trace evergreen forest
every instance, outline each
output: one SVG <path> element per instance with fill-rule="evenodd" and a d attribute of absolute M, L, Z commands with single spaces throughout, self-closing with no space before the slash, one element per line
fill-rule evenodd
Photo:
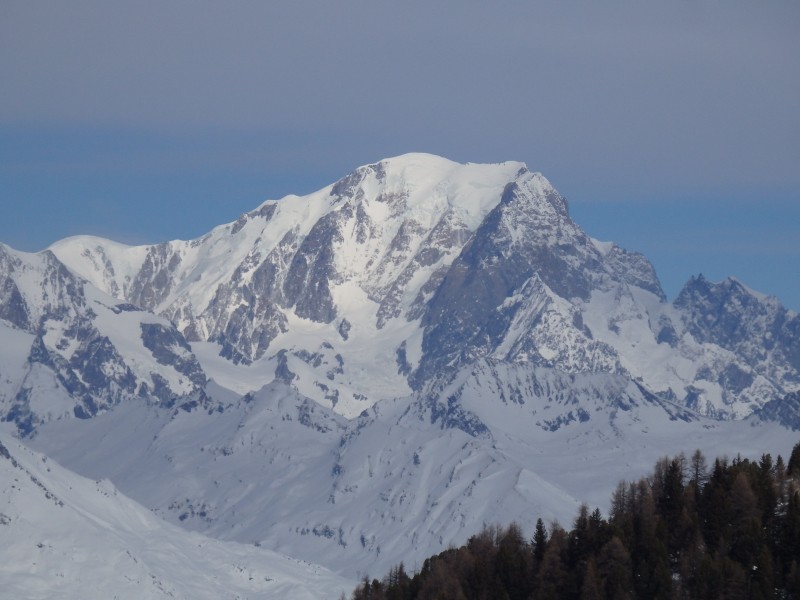
<path fill-rule="evenodd" d="M 381 580 L 365 577 L 352 594 L 352 600 L 515 600 L 544 599 L 800 599 L 800 442 L 794 448 L 787 464 L 781 456 L 762 455 L 759 461 L 719 458 L 710 466 L 701 452 L 658 460 L 651 475 L 636 482 L 620 482 L 611 497 L 609 517 L 583 504 L 568 531 L 555 522 L 548 526 L 539 518 L 531 538 L 527 539 L 518 525 L 487 526 L 460 548 L 452 548 L 425 560 L 419 572 L 410 576 L 401 563 Z"/>

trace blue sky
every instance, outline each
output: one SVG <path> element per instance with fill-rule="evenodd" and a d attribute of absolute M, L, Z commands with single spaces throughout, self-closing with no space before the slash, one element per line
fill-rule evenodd
<path fill-rule="evenodd" d="M 313 191 L 363 164 L 410 151 L 432 152 L 463 162 L 521 160 L 546 175 L 569 201 L 573 217 L 590 234 L 641 252 L 653 261 L 668 295 L 673 298 L 690 275 L 699 273 L 716 280 L 732 275 L 798 311 L 800 304 L 800 8 L 798 2 L 684 1 L 665 3 L 633 2 L 439 1 L 399 3 L 369 0 L 270 2 L 5 2 L 0 7 L 0 242 L 34 252 L 67 235 L 91 233 L 134 244 L 195 237 L 270 198 Z"/>

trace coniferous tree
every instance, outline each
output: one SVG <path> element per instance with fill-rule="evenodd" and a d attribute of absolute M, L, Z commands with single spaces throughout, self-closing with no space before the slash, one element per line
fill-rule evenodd
<path fill-rule="evenodd" d="M 751 597 L 757 600 L 766 600 L 774 598 L 775 577 L 774 574 L 772 554 L 766 546 L 762 546 L 753 568 L 751 587 Z"/>
<path fill-rule="evenodd" d="M 502 535 L 502 530 L 496 526 L 486 526 L 479 534 L 470 538 L 467 546 L 468 554 L 465 567 L 466 571 L 465 580 L 465 591 L 475 594 L 488 592 L 496 589 L 497 585 L 495 581 L 497 577 L 495 555 L 496 557 L 498 542 Z"/>
<path fill-rule="evenodd" d="M 712 472 L 702 493 L 701 510 L 701 516 L 704 532 L 704 538 L 712 551 L 723 545 L 726 532 L 726 526 L 729 521 L 726 498 L 729 490 L 729 469 L 726 460 L 716 459 Z"/>
<path fill-rule="evenodd" d="M 790 477 L 796 477 L 800 478 L 800 441 L 793 448 L 787 466 L 787 475 Z"/>
<path fill-rule="evenodd" d="M 748 586 L 745 572 L 741 564 L 725 556 L 719 558 L 719 583 L 717 587 L 718 598 L 722 598 L 726 600 L 745 600 L 748 595 Z"/>
<path fill-rule="evenodd" d="M 785 583 L 785 588 L 791 598 L 800 598 L 800 564 L 796 558 L 790 563 Z"/>
<path fill-rule="evenodd" d="M 597 561 L 597 567 L 605 593 L 605 597 L 616 600 L 623 600 L 634 597 L 634 588 L 631 576 L 631 558 L 629 553 L 618 537 L 613 537 L 600 551 Z"/>
<path fill-rule="evenodd" d="M 551 528 L 550 540 L 548 544 L 539 569 L 535 589 L 535 598 L 543 600 L 558 600 L 566 596 L 567 580 L 569 574 L 563 557 L 566 553 L 567 543 L 567 533 L 555 524 Z"/>
<path fill-rule="evenodd" d="M 513 523 L 500 535 L 495 561 L 495 569 L 499 585 L 508 596 L 510 600 L 526 600 L 531 592 L 528 575 L 529 571 L 527 561 L 528 550 L 523 537 L 521 529 L 518 524 Z"/>
<path fill-rule="evenodd" d="M 595 559 L 592 557 L 587 561 L 586 570 L 583 577 L 581 588 L 580 600 L 603 600 L 605 596 L 602 589 L 602 584 L 597 569 Z"/>
<path fill-rule="evenodd" d="M 741 564 L 747 566 L 753 565 L 760 549 L 763 539 L 756 497 L 744 472 L 739 472 L 730 493 L 731 516 L 730 531 L 730 553 L 732 558 Z"/>
<path fill-rule="evenodd" d="M 794 489 L 789 495 L 782 531 L 782 555 L 786 557 L 791 561 L 795 560 L 799 560 L 800 554 L 800 490 Z"/>
<path fill-rule="evenodd" d="M 627 514 L 628 504 L 627 494 L 629 487 L 629 483 L 621 479 L 618 483 L 612 495 L 609 515 L 609 519 L 612 525 L 618 525 L 619 521 L 623 520 Z"/>
<path fill-rule="evenodd" d="M 700 492 L 707 479 L 707 462 L 703 453 L 697 448 L 692 455 L 690 460 L 691 480 L 695 482 L 696 487 Z"/>
<path fill-rule="evenodd" d="M 585 562 L 591 550 L 590 544 L 589 523 L 589 511 L 588 506 L 584 503 L 579 507 L 579 511 L 573 523 L 573 527 L 568 536 L 569 544 L 568 555 L 570 564 L 576 566 L 581 574 L 585 569 Z"/>
<path fill-rule="evenodd" d="M 787 481 L 787 474 L 785 465 L 782 456 L 779 454 L 776 460 L 774 472 L 775 484 L 775 490 L 777 502 L 776 510 L 780 510 L 786 499 Z"/>
<path fill-rule="evenodd" d="M 455 575 L 454 570 L 448 566 L 447 561 L 441 560 L 433 561 L 428 577 L 425 580 L 420 590 L 419 595 L 420 598 L 442 600 L 469 600 L 462 587 L 461 583 Z"/>
<path fill-rule="evenodd" d="M 712 591 L 709 587 L 713 568 L 711 558 L 706 551 L 700 530 L 698 529 L 694 540 L 687 546 L 680 559 L 679 572 L 680 589 L 675 591 L 680 592 L 679 597 L 690 598 L 710 598 Z"/>
<path fill-rule="evenodd" d="M 541 518 L 538 518 L 536 524 L 532 541 L 533 555 L 536 562 L 540 563 L 544 555 L 548 541 L 548 534 L 544 524 Z"/>

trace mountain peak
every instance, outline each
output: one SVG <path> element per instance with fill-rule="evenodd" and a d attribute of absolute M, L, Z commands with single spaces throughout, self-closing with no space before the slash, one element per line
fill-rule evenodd
<path fill-rule="evenodd" d="M 362 168 L 382 165 L 385 170 L 402 171 L 412 174 L 419 174 L 423 172 L 437 172 L 441 173 L 476 166 L 481 168 L 498 169 L 514 168 L 518 171 L 527 168 L 523 162 L 513 161 L 506 161 L 495 163 L 461 163 L 445 157 L 429 153 L 419 152 L 411 152 L 383 159 L 370 165 L 366 165 Z"/>
<path fill-rule="evenodd" d="M 648 382 L 648 372 L 638 367 L 640 351 L 622 348 L 630 340 L 650 337 L 678 341 L 680 326 L 659 313 L 665 298 L 651 263 L 639 254 L 593 240 L 570 218 L 566 201 L 542 174 L 528 170 L 523 162 L 461 163 L 427 153 L 408 153 L 358 167 L 338 181 L 311 194 L 272 200 L 195 240 L 132 247 L 85 235 L 55 243 L 50 249 L 69 269 L 116 299 L 167 318 L 196 350 L 207 376 L 242 394 L 278 379 L 289 381 L 303 394 L 345 416 L 354 416 L 381 399 L 404 396 L 480 357 L 492 357 L 574 371 L 630 372 Z M 742 306 L 762 303 L 735 280 L 712 285 L 701 276 L 690 281 L 675 307 L 704 306 L 702 313 L 724 308 L 727 296 L 741 298 Z M 655 376 L 656 391 L 685 396 L 684 380 Z M 21 309 L 14 312 L 15 322 L 25 323 L 27 313 Z"/>
<path fill-rule="evenodd" d="M 741 282 L 738 278 L 731 276 L 717 282 L 709 280 L 703 274 L 690 277 L 679 294 L 679 298 L 698 292 L 704 295 L 727 298 L 731 296 L 747 296 L 758 302 L 765 303 L 773 303 L 778 304 L 778 299 L 753 289 Z M 679 304 L 683 301 L 676 300 Z"/>

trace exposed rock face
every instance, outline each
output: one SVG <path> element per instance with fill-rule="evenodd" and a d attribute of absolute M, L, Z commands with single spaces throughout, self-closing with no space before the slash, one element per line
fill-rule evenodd
<path fill-rule="evenodd" d="M 165 382 L 171 396 L 181 396 L 199 392 L 205 384 L 205 376 L 183 337 L 171 323 L 108 297 L 72 273 L 49 251 L 34 255 L 15 252 L 0 246 L 0 289 L 5 290 L 2 319 L 8 329 L 2 331 L 18 342 L 5 353 L 6 358 L 17 357 L 0 368 L 10 375 L 0 383 L 0 414 L 4 420 L 15 422 L 22 434 L 32 433 L 38 424 L 65 416 L 88 418 L 123 401 L 138 399 L 158 401 L 159 397 L 148 392 Z M 136 340 L 136 324 L 142 330 L 141 341 Z"/>
<path fill-rule="evenodd" d="M 30 318 L 27 307 L 21 294 L 16 284 L 10 277 L 6 277 L 3 281 L 0 290 L 0 318 L 8 322 L 12 325 L 20 329 L 27 330 L 31 327 Z M 11 272 L 11 267 L 8 255 L 0 245 L 0 258 L 5 264 L 0 265 L 2 272 Z"/>
<path fill-rule="evenodd" d="M 131 302 L 148 310 L 155 310 L 168 296 L 174 283 L 174 274 L 181 261 L 181 255 L 173 252 L 170 244 L 161 244 L 150 247 L 143 265 L 131 283 L 130 288 L 126 295 Z"/>
<path fill-rule="evenodd" d="M 151 351 L 153 357 L 159 364 L 173 367 L 175 371 L 186 376 L 198 389 L 206 384 L 206 377 L 199 363 L 193 354 L 190 347 L 181 334 L 172 327 L 159 323 L 142 323 L 140 327 L 142 332 L 141 337 L 144 346 Z"/>
<path fill-rule="evenodd" d="M 567 306 L 564 300 L 588 300 L 594 288 L 627 285 L 629 278 L 642 283 L 643 288 L 664 296 L 652 269 L 639 269 L 640 277 L 618 277 L 625 270 L 619 265 L 628 255 L 616 251 L 608 261 L 584 233 L 569 219 L 565 202 L 540 175 L 523 173 L 521 182 L 507 185 L 499 204 L 487 217 L 453 264 L 430 302 L 423 321 L 425 328 L 423 347 L 426 359 L 416 374 L 416 383 L 420 384 L 447 365 L 456 366 L 501 350 L 503 358 L 549 365 L 569 371 L 620 370 L 612 349 L 592 341 L 591 335 L 580 327 L 580 314 L 570 308 L 559 310 L 557 303 Z M 561 337 L 571 348 L 553 352 L 552 346 L 542 353 L 536 350 L 547 346 L 542 336 L 550 338 L 557 347 Z M 584 357 L 576 363 L 572 360 L 577 353 Z"/>
<path fill-rule="evenodd" d="M 330 289 L 331 284 L 336 282 L 337 274 L 334 265 L 334 257 L 333 246 L 338 242 L 343 242 L 338 225 L 342 215 L 332 212 L 319 219 L 299 246 L 289 266 L 289 275 L 284 282 L 284 297 L 285 305 L 293 308 L 297 316 L 321 323 L 330 323 L 336 318 L 336 311 Z"/>
<path fill-rule="evenodd" d="M 770 401 L 757 411 L 758 416 L 762 419 L 768 421 L 775 421 L 794 431 L 800 431 L 800 393 L 794 392 L 782 398 L 777 398 Z"/>
<path fill-rule="evenodd" d="M 715 344 L 735 354 L 744 362 L 758 370 L 766 370 L 772 378 L 783 375 L 795 381 L 800 373 L 800 315 L 792 313 L 781 306 L 775 298 L 766 298 L 749 290 L 733 277 L 719 283 L 713 283 L 699 276 L 689 281 L 675 300 L 674 305 L 682 310 L 682 320 L 686 329 L 698 342 Z M 723 368 L 734 387 L 741 381 L 743 371 L 731 364 Z"/>

